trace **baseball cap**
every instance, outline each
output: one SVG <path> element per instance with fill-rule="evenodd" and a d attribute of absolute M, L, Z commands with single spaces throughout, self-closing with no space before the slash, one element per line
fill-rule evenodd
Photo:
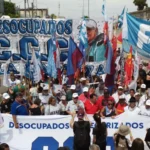
<path fill-rule="evenodd" d="M 17 85 L 21 83 L 20 79 L 19 81 L 18 79 L 16 82 Z"/>
<path fill-rule="evenodd" d="M 3 95 L 3 99 L 9 99 L 10 97 L 8 93 L 4 93 Z"/>
<path fill-rule="evenodd" d="M 75 90 L 76 89 L 76 85 L 71 85 L 70 89 Z"/>
<path fill-rule="evenodd" d="M 88 87 L 84 87 L 83 90 L 83 92 L 88 92 Z"/>
<path fill-rule="evenodd" d="M 146 101 L 146 105 L 149 106 L 150 106 L 150 99 L 149 99 Z"/>
<path fill-rule="evenodd" d="M 78 93 L 73 93 L 72 97 L 75 98 L 79 97 L 78 96 Z"/>
<path fill-rule="evenodd" d="M 97 28 L 97 24 L 96 21 L 95 21 L 92 19 L 86 19 L 86 26 L 87 28 L 91 28 L 92 29 Z"/>
<path fill-rule="evenodd" d="M 49 89 L 49 85 L 47 84 L 43 84 L 43 90 L 48 90 Z"/>
<path fill-rule="evenodd" d="M 122 89 L 123 91 L 123 87 L 121 86 L 119 86 L 118 89 Z"/>
<path fill-rule="evenodd" d="M 78 110 L 77 117 L 81 119 L 83 119 L 85 113 L 83 108 L 79 108 Z"/>
<path fill-rule="evenodd" d="M 141 88 L 145 89 L 146 87 L 146 85 L 145 84 L 141 84 Z"/>
<path fill-rule="evenodd" d="M 64 94 L 62 97 L 61 95 L 61 100 L 66 100 L 66 96 Z"/>
<path fill-rule="evenodd" d="M 79 80 L 82 81 L 86 81 L 86 78 L 83 77 Z"/>
<path fill-rule="evenodd" d="M 133 95 L 136 96 L 141 94 L 137 92 Z"/>
<path fill-rule="evenodd" d="M 125 99 L 125 95 L 123 94 L 119 96 L 119 99 Z"/>

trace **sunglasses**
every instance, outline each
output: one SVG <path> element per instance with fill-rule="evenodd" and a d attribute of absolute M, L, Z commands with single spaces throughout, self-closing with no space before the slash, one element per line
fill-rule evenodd
<path fill-rule="evenodd" d="M 114 104 L 108 104 L 108 106 L 112 106 Z"/>

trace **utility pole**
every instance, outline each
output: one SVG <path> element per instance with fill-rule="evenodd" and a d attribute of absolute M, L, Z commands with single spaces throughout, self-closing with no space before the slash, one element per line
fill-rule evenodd
<path fill-rule="evenodd" d="M 84 18 L 84 0 L 83 1 L 83 6 L 82 15 Z"/>
<path fill-rule="evenodd" d="M 24 4 L 25 14 L 25 19 L 26 17 L 26 0 L 24 0 Z"/>
<path fill-rule="evenodd" d="M 34 3 L 33 2 L 31 3 L 32 9 L 32 19 L 34 15 Z"/>
<path fill-rule="evenodd" d="M 58 19 L 60 15 L 60 1 L 58 4 Z"/>
<path fill-rule="evenodd" d="M 90 5 L 89 7 L 90 0 L 88 0 L 88 16 L 90 19 L 90 7 L 89 9 Z"/>

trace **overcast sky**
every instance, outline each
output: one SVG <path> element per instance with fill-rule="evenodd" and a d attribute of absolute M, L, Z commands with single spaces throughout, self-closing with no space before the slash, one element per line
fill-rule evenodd
<path fill-rule="evenodd" d="M 87 15 L 88 15 L 88 0 L 34 0 L 38 2 L 37 3 L 38 8 L 48 8 L 49 10 L 49 14 L 55 13 L 54 14 L 58 15 L 58 5 L 60 1 L 60 14 L 61 16 L 65 16 L 67 18 L 79 18 L 82 16 L 83 8 L 83 1 L 84 1 L 85 6 L 84 9 L 84 14 Z M 121 14 L 122 10 L 124 7 L 125 6 L 127 7 L 129 12 L 136 11 L 137 8 L 133 3 L 134 0 L 106 0 L 107 2 L 107 11 L 108 17 L 111 17 L 116 15 Z M 89 0 L 90 4 L 90 17 L 93 18 L 97 18 L 102 17 L 101 11 L 102 5 L 102 1 L 104 0 Z M 10 0 L 15 3 L 16 3 L 16 5 L 21 7 L 22 9 L 24 6 L 24 0 Z M 29 0 L 28 0 L 31 8 L 31 4 L 33 1 L 33 0 Z M 149 5 L 150 7 L 150 0 L 147 0 Z"/>

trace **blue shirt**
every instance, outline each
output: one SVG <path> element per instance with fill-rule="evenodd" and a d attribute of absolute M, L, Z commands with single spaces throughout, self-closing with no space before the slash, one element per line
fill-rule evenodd
<path fill-rule="evenodd" d="M 21 103 L 20 103 L 16 101 L 15 100 L 11 106 L 11 114 L 14 115 L 29 115 L 28 108 L 29 108 L 26 100 L 22 100 L 24 101 Z"/>

